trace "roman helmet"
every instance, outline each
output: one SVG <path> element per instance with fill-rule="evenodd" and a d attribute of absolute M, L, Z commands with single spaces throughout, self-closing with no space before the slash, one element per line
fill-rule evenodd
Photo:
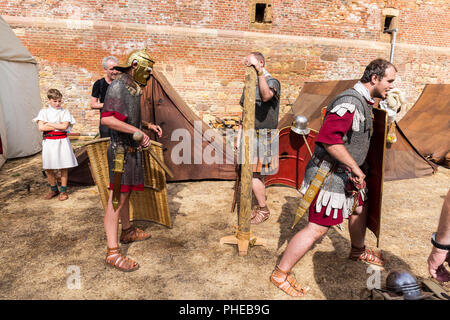
<path fill-rule="evenodd" d="M 389 273 L 386 279 L 386 289 L 397 294 L 403 294 L 403 300 L 420 300 L 425 298 L 421 290 L 421 288 L 415 276 L 408 271 L 404 270 L 394 270 Z"/>
<path fill-rule="evenodd" d="M 137 62 L 137 67 L 134 71 L 133 78 L 139 85 L 145 86 L 150 76 L 153 66 L 155 62 L 154 60 L 145 49 L 143 50 L 136 50 L 130 53 L 128 57 L 125 62 L 113 67 L 117 70 L 123 72 L 129 68 L 133 66 L 133 62 Z"/>
<path fill-rule="evenodd" d="M 297 115 L 294 119 L 294 120 L 291 126 L 291 130 L 296 133 L 302 135 L 308 135 L 310 131 L 311 130 L 307 128 L 307 125 L 308 121 L 306 117 L 301 115 Z"/>

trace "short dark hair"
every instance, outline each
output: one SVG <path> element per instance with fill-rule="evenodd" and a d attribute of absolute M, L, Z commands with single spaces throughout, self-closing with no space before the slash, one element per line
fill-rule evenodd
<path fill-rule="evenodd" d="M 62 95 L 60 91 L 56 89 L 49 89 L 47 93 L 47 95 L 48 99 L 53 100 L 61 99 L 62 97 Z"/>
<path fill-rule="evenodd" d="M 384 59 L 379 58 L 370 62 L 366 67 L 363 75 L 360 80 L 362 83 L 366 83 L 370 82 L 373 75 L 377 75 L 378 79 L 380 80 L 384 77 L 386 69 L 390 67 L 393 67 L 397 72 L 397 69 L 393 64 L 388 61 Z"/>
<path fill-rule="evenodd" d="M 263 54 L 259 52 L 251 52 L 251 54 L 255 56 L 258 59 L 256 60 L 263 61 L 264 66 L 265 64 L 265 58 Z"/>

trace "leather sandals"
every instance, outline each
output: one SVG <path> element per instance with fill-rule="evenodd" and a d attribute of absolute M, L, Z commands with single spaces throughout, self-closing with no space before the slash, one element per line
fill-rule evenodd
<path fill-rule="evenodd" d="M 151 237 L 151 234 L 133 226 L 132 226 L 127 229 L 122 230 L 122 232 L 120 238 L 120 242 L 123 244 L 131 243 L 132 242 L 145 240 Z"/>
<path fill-rule="evenodd" d="M 107 248 L 106 260 L 105 261 L 107 265 L 117 269 L 121 271 L 127 272 L 131 272 L 136 270 L 139 269 L 139 264 L 133 260 L 129 258 L 122 255 L 119 248 L 117 247 L 115 248 Z"/>
<path fill-rule="evenodd" d="M 261 223 L 265 221 L 269 218 L 270 214 L 270 212 L 267 206 L 263 207 L 261 207 L 257 205 L 258 206 L 255 206 L 251 214 L 251 224 L 256 225 Z"/>
<path fill-rule="evenodd" d="M 273 284 L 279 288 L 284 292 L 289 295 L 295 297 L 303 297 L 310 289 L 309 287 L 303 288 L 299 285 L 291 274 L 291 272 L 287 272 L 282 270 L 277 266 L 272 273 L 270 279 Z"/>
<path fill-rule="evenodd" d="M 61 193 L 58 191 L 48 191 L 50 192 L 46 194 L 43 199 L 48 200 L 49 200 L 59 195 Z"/>
<path fill-rule="evenodd" d="M 385 264 L 385 260 L 381 253 L 382 252 L 376 252 L 375 250 L 368 248 L 365 246 L 361 248 L 356 248 L 352 246 L 349 256 L 349 259 L 356 261 L 361 261 L 365 263 L 371 264 L 379 266 L 383 266 Z"/>

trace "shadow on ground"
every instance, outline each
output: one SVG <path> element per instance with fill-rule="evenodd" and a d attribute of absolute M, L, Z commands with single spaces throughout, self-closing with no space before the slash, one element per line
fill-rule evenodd
<path fill-rule="evenodd" d="M 384 286 L 387 275 L 390 271 L 400 269 L 410 271 L 410 266 L 403 259 L 389 251 L 382 250 L 387 262 L 383 268 L 349 260 L 348 257 L 351 245 L 349 240 L 342 235 L 348 230 L 340 231 L 332 226 L 325 236 L 315 243 L 309 252 L 313 251 L 327 237 L 331 242 L 334 250 L 330 251 L 319 251 L 315 250 L 312 257 L 314 279 L 326 299 L 364 299 L 367 295 L 367 288 Z M 279 249 L 286 243 L 288 243 L 293 236 L 307 225 L 308 221 L 307 212 L 305 215 L 293 229 L 291 229 L 294 220 L 295 212 L 299 202 L 298 197 L 285 196 L 286 201 L 282 208 L 278 221 L 280 228 L 280 235 L 278 241 L 277 249 Z M 276 261 L 278 265 L 284 252 L 283 250 Z"/>

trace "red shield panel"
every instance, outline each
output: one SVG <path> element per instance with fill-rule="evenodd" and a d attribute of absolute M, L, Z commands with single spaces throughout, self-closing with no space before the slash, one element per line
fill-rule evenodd
<path fill-rule="evenodd" d="M 302 136 L 290 130 L 290 127 L 284 127 L 279 134 L 279 168 L 277 174 L 266 176 L 265 181 L 266 186 L 277 184 L 284 185 L 299 189 L 303 180 L 306 166 L 311 157 L 307 146 Z M 311 152 L 314 152 L 315 141 L 318 131 L 311 130 L 309 134 L 305 137 Z"/>

